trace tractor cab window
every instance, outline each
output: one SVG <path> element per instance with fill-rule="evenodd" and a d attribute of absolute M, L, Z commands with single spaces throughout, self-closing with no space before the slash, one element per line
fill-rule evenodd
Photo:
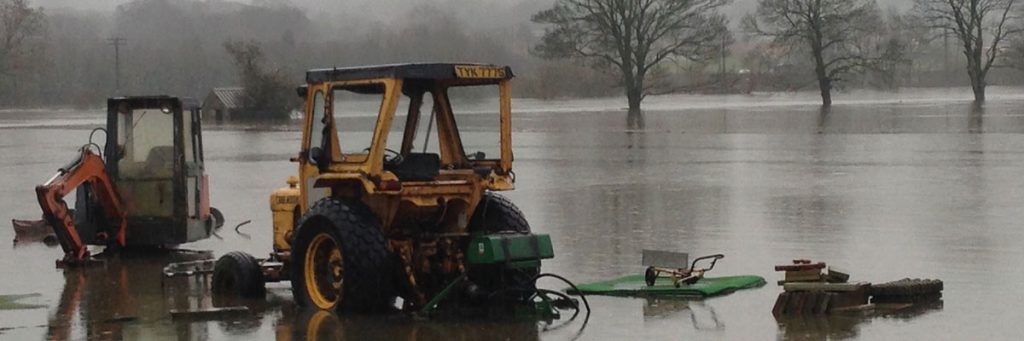
<path fill-rule="evenodd" d="M 372 144 L 373 134 L 378 114 L 383 100 L 384 84 L 365 84 L 351 85 L 334 88 L 332 95 L 332 111 L 338 136 L 341 155 L 358 154 L 367 154 Z"/>
<path fill-rule="evenodd" d="M 404 94 L 399 96 L 399 102 L 396 108 L 394 116 L 392 120 L 386 144 L 387 154 L 392 154 L 396 152 L 400 153 L 403 142 L 403 137 L 408 118 L 411 100 L 409 96 Z"/>
<path fill-rule="evenodd" d="M 185 159 L 186 167 L 193 167 L 197 162 L 197 154 L 195 149 L 198 141 L 194 141 L 196 136 L 193 130 L 193 125 L 194 119 L 191 111 L 186 111 L 183 113 L 182 128 L 183 148 Z"/>
<path fill-rule="evenodd" d="M 312 124 L 313 124 L 310 136 L 310 143 L 309 147 L 310 149 L 323 146 L 324 134 L 324 129 L 326 125 L 325 108 L 325 104 L 324 95 L 321 91 L 317 91 L 314 96 L 312 112 Z M 309 159 L 314 159 L 314 155 L 310 151 Z"/>
<path fill-rule="evenodd" d="M 409 82 L 399 98 L 398 105 L 388 133 L 387 148 L 383 159 L 384 165 L 384 170 L 392 172 L 400 181 L 429 181 L 436 178 L 441 168 L 441 161 L 438 149 L 433 100 L 431 92 L 425 92 L 421 85 L 417 85 L 413 82 Z"/>
<path fill-rule="evenodd" d="M 403 94 L 400 98 L 390 130 L 387 143 L 388 149 L 403 154 L 416 153 L 423 154 L 427 153 L 439 154 L 439 148 L 437 134 L 436 112 L 434 110 L 434 98 L 430 91 L 421 93 Z M 406 146 L 409 150 L 402 150 Z"/>
<path fill-rule="evenodd" d="M 173 176 L 174 149 L 173 130 L 167 127 L 173 127 L 173 115 L 154 108 L 155 109 L 140 109 L 123 112 L 118 116 L 118 142 L 120 153 L 118 161 L 119 176 L 123 178 L 169 178 Z"/>
<path fill-rule="evenodd" d="M 437 118 L 437 112 L 433 95 L 430 91 L 423 94 L 422 102 L 419 108 L 419 116 L 415 133 L 411 138 L 411 152 L 418 153 L 426 153 L 439 154 L 439 148 Z"/>
<path fill-rule="evenodd" d="M 119 180 L 116 184 L 118 191 L 126 205 L 128 216 L 163 217 L 171 217 L 174 213 L 173 200 L 167 200 L 174 195 L 174 163 L 175 158 L 173 112 L 167 112 L 158 108 L 121 111 L 118 115 L 118 155 L 114 156 L 117 162 Z"/>
<path fill-rule="evenodd" d="M 501 158 L 500 92 L 498 85 L 489 85 L 485 86 L 472 86 L 452 87 L 448 88 L 447 93 L 453 115 L 457 124 L 463 145 L 463 150 L 468 160 L 495 160 Z"/>

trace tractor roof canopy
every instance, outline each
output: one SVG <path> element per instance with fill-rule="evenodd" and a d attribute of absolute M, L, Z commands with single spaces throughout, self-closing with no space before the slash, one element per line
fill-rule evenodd
<path fill-rule="evenodd" d="M 492 83 L 513 78 L 513 74 L 510 67 L 487 64 L 459 63 L 415 63 L 411 64 L 396 64 L 309 70 L 306 74 L 306 83 L 318 83 L 336 81 L 363 80 L 386 78 L 413 79 L 441 81 L 455 81 L 459 83 L 471 84 Z"/>

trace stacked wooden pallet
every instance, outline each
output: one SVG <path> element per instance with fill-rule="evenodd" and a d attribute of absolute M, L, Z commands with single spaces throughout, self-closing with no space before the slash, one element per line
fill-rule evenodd
<path fill-rule="evenodd" d="M 775 266 L 775 270 L 784 272 L 784 279 L 778 283 L 784 287 L 784 292 L 780 294 L 773 309 L 773 315 L 777 316 L 790 315 L 814 315 L 831 313 L 836 310 L 860 306 L 868 303 L 870 283 L 847 283 L 849 274 L 830 268 L 823 262 L 814 263 L 805 259 L 794 260 L 792 264 Z"/>
<path fill-rule="evenodd" d="M 826 268 L 826 263 L 822 262 L 812 263 L 810 260 L 802 259 L 793 260 L 793 264 L 775 266 L 775 271 L 784 271 L 784 279 L 779 281 L 778 284 L 783 285 L 787 283 L 802 282 L 818 282 L 841 283 L 846 283 L 850 276 L 846 273 L 832 267 Z"/>
<path fill-rule="evenodd" d="M 912 279 L 907 278 L 899 280 L 880 284 L 871 285 L 871 302 L 876 304 L 889 303 L 897 303 L 910 304 L 934 302 L 942 298 L 941 292 L 943 289 L 943 282 L 939 280 L 929 279 Z"/>
<path fill-rule="evenodd" d="M 778 298 L 773 309 L 773 315 L 778 316 L 820 315 L 845 310 L 853 310 L 864 306 L 868 304 L 870 284 L 862 282 L 854 283 L 822 283 L 789 283 L 784 286 L 785 290 Z"/>
<path fill-rule="evenodd" d="M 887 305 L 898 304 L 902 308 L 915 304 L 933 302 L 940 299 L 943 286 L 941 280 L 921 279 L 906 279 L 874 285 L 866 282 L 848 282 L 850 274 L 830 268 L 826 271 L 826 264 L 822 262 L 814 263 L 808 260 L 794 260 L 792 264 L 776 266 L 775 271 L 785 271 L 784 279 L 778 283 L 783 286 L 784 292 L 779 295 L 772 311 L 774 316 L 800 316 L 829 314 L 837 312 L 875 309 L 878 304 Z"/>

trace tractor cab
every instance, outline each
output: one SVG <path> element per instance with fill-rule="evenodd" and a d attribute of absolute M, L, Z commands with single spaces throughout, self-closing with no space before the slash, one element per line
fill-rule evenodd
<path fill-rule="evenodd" d="M 320 69 L 307 71 L 307 85 L 299 90 L 307 99 L 307 132 L 299 158 L 301 187 L 305 189 L 301 203 L 304 210 L 333 191 L 346 191 L 351 189 L 401 198 L 418 206 L 433 206 L 456 203 L 471 211 L 482 190 L 509 190 L 513 188 L 512 176 L 510 80 L 513 74 L 508 67 L 476 64 L 403 64 L 353 68 Z M 384 224 L 389 226 L 394 215 L 388 214 Z"/>
<path fill-rule="evenodd" d="M 120 97 L 108 99 L 106 145 L 104 151 L 106 172 L 115 188 L 127 217 L 126 245 L 174 245 L 203 239 L 210 236 L 214 223 L 209 202 L 208 178 L 204 171 L 199 105 L 192 99 L 163 96 L 145 97 Z M 93 209 L 98 204 L 87 190 L 78 192 L 76 204 L 75 219 L 80 229 L 99 218 L 99 210 Z"/>

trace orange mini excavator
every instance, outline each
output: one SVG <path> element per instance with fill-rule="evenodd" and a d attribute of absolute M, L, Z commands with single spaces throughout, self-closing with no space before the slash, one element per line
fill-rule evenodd
<path fill-rule="evenodd" d="M 114 250 L 130 246 L 150 246 L 165 247 L 207 238 L 223 223 L 223 216 L 209 205 L 208 178 L 204 171 L 199 107 L 193 100 L 162 96 L 122 97 L 108 99 L 107 127 L 94 129 L 90 142 L 81 148 L 76 158 L 45 183 L 36 187 L 37 196 L 46 222 L 52 227 L 66 256 L 57 265 L 81 264 L 89 259 L 88 245 L 102 245 Z M 104 148 L 91 141 L 95 131 L 106 131 L 106 144 Z M 63 198 L 72 192 L 76 193 L 75 210 L 69 209 Z"/>

